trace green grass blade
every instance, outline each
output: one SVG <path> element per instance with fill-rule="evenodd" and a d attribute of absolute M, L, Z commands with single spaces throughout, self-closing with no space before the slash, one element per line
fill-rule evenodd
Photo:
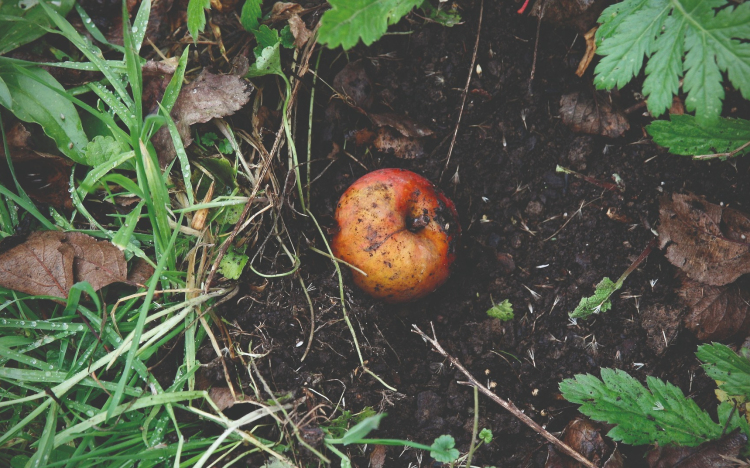
<path fill-rule="evenodd" d="M 145 324 L 148 311 L 161 275 L 166 265 L 169 255 L 163 255 L 159 261 L 155 271 L 150 281 L 149 289 L 138 314 L 138 319 L 135 330 L 133 332 L 133 338 L 132 342 L 136 344 L 140 342 Z M 108 403 L 108 409 L 106 415 L 106 421 L 114 416 L 118 405 L 122 398 L 125 386 L 128 381 L 138 347 L 133 344 L 129 350 L 123 372 L 119 381 L 117 389 Z M 171 249 L 173 247 L 180 229 L 175 229 L 167 249 Z M 181 215 L 180 222 L 183 219 Z"/>

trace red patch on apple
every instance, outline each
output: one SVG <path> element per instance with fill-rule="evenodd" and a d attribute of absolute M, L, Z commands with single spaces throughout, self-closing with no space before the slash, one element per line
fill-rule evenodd
<path fill-rule="evenodd" d="M 367 276 L 353 269 L 353 278 L 356 285 L 372 296 L 392 303 L 413 301 L 427 295 L 444 283 L 450 275 L 450 268 L 456 257 L 456 247 L 461 230 L 454 204 L 428 180 L 413 172 L 401 169 L 382 169 L 367 174 L 353 183 L 340 198 L 335 215 L 338 231 L 331 242 L 334 255 L 365 272 Z"/>

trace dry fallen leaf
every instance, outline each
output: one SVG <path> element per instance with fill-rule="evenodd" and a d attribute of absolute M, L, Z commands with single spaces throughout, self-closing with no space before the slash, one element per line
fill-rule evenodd
<path fill-rule="evenodd" d="M 669 345 L 677 336 L 684 314 L 684 308 L 660 304 L 652 304 L 644 309 L 641 315 L 641 326 L 646 330 L 647 336 L 647 345 L 657 356 L 663 354 Z"/>
<path fill-rule="evenodd" d="M 98 241 L 94 238 L 81 233 L 64 233 L 56 231 L 42 231 L 30 234 L 26 241 L 0 255 L 0 286 L 33 295 L 45 295 L 66 298 L 71 287 L 77 282 L 88 281 L 96 291 L 114 282 L 126 280 L 127 266 L 122 252 L 108 241 Z"/>
<path fill-rule="evenodd" d="M 646 458 L 649 468 L 670 468 L 678 466 L 682 468 L 728 468 L 738 466 L 732 461 L 725 457 L 736 457 L 747 442 L 747 437 L 737 429 L 736 430 L 715 441 L 706 442 L 696 447 L 658 446 L 647 453 Z"/>
<path fill-rule="evenodd" d="M 430 129 L 414 121 L 405 115 L 390 113 L 383 113 L 381 114 L 368 114 L 369 118 L 376 127 L 390 127 L 396 130 L 404 136 L 414 138 L 420 138 L 433 135 L 433 131 Z"/>
<path fill-rule="evenodd" d="M 737 336 L 746 336 L 750 329 L 750 291 L 746 285 L 746 281 L 740 280 L 731 285 L 717 286 L 706 285 L 684 277 L 681 286 L 677 292 L 681 302 L 688 308 L 688 313 L 685 317 L 684 322 L 685 326 L 696 334 L 699 340 L 704 341 L 728 339 Z"/>
<path fill-rule="evenodd" d="M 212 387 L 209 391 L 209 396 L 219 409 L 222 410 L 230 408 L 236 404 L 245 403 L 251 403 L 251 399 L 246 399 L 246 401 L 242 395 L 237 395 L 239 399 L 235 400 L 229 388 L 225 387 Z"/>
<path fill-rule="evenodd" d="M 305 22 L 297 15 L 293 15 L 288 19 L 288 23 L 290 27 L 290 30 L 295 38 L 294 44 L 298 48 L 302 48 L 309 40 L 312 36 L 313 33 L 306 26 Z"/>
<path fill-rule="evenodd" d="M 595 55 L 596 49 L 597 49 L 596 45 L 595 34 L 598 28 L 597 25 L 584 34 L 584 37 L 586 45 L 586 49 L 584 55 L 579 63 L 578 67 L 575 73 L 578 77 L 582 77 L 585 72 L 590 64 Z"/>
<path fill-rule="evenodd" d="M 288 20 L 290 17 L 299 15 L 303 10 L 302 5 L 296 3 L 286 2 L 276 2 L 272 8 L 270 19 L 271 22 L 275 22 Z"/>
<path fill-rule="evenodd" d="M 629 128 L 629 124 L 624 114 L 614 110 L 606 94 L 598 93 L 596 99 L 586 96 L 581 93 L 573 93 L 561 96 L 559 113 L 564 124 L 571 128 L 573 132 L 605 136 L 615 138 L 622 136 Z"/>
<path fill-rule="evenodd" d="M 413 159 L 425 156 L 423 145 L 421 139 L 417 138 L 408 137 L 389 127 L 379 127 L 372 142 L 375 149 L 383 153 L 390 154 L 402 159 Z"/>
<path fill-rule="evenodd" d="M 605 460 L 602 468 L 623 468 L 623 459 L 615 445 L 603 437 L 603 426 L 586 418 L 576 418 L 565 427 L 562 436 L 562 441 L 598 466 Z M 548 445 L 548 457 L 544 468 L 578 468 L 584 466 L 570 457 L 559 454 L 552 445 Z"/>
<path fill-rule="evenodd" d="M 693 279 L 709 285 L 719 286 L 733 282 L 741 275 L 750 271 L 750 245 L 747 240 L 750 235 L 750 219 L 741 212 L 709 203 L 694 195 L 674 194 L 670 197 L 666 196 L 661 200 L 659 234 L 660 248 L 666 248 L 666 258 Z"/>
<path fill-rule="evenodd" d="M 387 447 L 383 445 L 375 445 L 371 454 L 370 455 L 370 468 L 383 468 L 385 464 L 387 451 Z"/>
<path fill-rule="evenodd" d="M 189 145 L 192 141 L 190 126 L 197 123 L 204 123 L 213 119 L 232 115 L 240 109 L 249 101 L 253 88 L 251 84 L 240 77 L 232 75 L 216 75 L 204 70 L 193 82 L 182 88 L 171 114 L 185 146 Z M 159 162 L 163 166 L 169 163 L 176 155 L 168 129 L 165 125 L 156 134 L 152 140 L 159 157 Z"/>
<path fill-rule="evenodd" d="M 340 94 L 348 98 L 351 104 L 362 109 L 367 110 L 373 104 L 373 87 L 370 79 L 366 72 L 363 59 L 348 63 L 334 78 L 333 83 L 333 88 Z"/>
<path fill-rule="evenodd" d="M 132 262 L 130 271 L 127 277 L 128 282 L 143 286 L 144 286 L 154 273 L 155 269 L 143 259 L 139 258 L 135 258 Z"/>

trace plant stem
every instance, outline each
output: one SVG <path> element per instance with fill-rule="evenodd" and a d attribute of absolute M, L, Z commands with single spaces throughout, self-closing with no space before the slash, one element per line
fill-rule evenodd
<path fill-rule="evenodd" d="M 473 388 L 474 398 L 474 409 L 473 428 L 471 441 L 469 451 L 467 457 L 465 467 L 470 468 L 473 455 L 476 448 L 476 440 L 478 432 L 478 426 L 479 400 L 478 389 L 475 385 Z"/>
<path fill-rule="evenodd" d="M 631 273 L 637 269 L 640 265 L 648 256 L 654 247 L 655 247 L 658 239 L 654 238 L 649 243 L 644 250 L 640 255 L 622 275 L 620 276 L 615 284 L 615 289 L 620 289 L 625 280 Z"/>

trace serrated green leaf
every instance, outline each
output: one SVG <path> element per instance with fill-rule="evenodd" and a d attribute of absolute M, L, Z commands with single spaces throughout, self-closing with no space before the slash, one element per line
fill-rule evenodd
<path fill-rule="evenodd" d="M 379 39 L 387 30 L 388 26 L 397 22 L 416 6 L 422 4 L 424 0 L 330 0 L 331 9 L 325 12 L 321 20 L 319 42 L 333 48 L 340 46 L 348 50 L 355 46 L 361 38 L 364 44 L 369 45 Z"/>
<path fill-rule="evenodd" d="M 613 282 L 608 277 L 604 277 L 596 287 L 594 295 L 582 298 L 579 304 L 572 313 L 568 314 L 572 318 L 588 318 L 590 315 L 605 312 L 611 309 L 611 303 L 610 298 L 613 293 L 621 287 Z"/>
<path fill-rule="evenodd" d="M 479 438 L 486 444 L 492 443 L 491 442 L 493 438 L 493 433 L 490 429 L 484 428 L 480 431 L 479 436 Z"/>
<path fill-rule="evenodd" d="M 580 412 L 595 420 L 615 425 L 607 435 L 617 441 L 632 445 L 653 444 L 674 444 L 686 446 L 697 446 L 704 442 L 721 437 L 723 427 L 715 422 L 677 387 L 653 377 L 647 377 L 648 390 L 634 378 L 622 370 L 602 368 L 601 373 L 602 381 L 589 374 L 576 376 L 572 379 L 567 379 L 560 383 L 559 388 L 564 398 L 569 401 L 581 405 Z"/>
<path fill-rule="evenodd" d="M 246 75 L 248 78 L 264 76 L 271 74 L 275 74 L 283 76 L 283 72 L 281 68 L 280 55 L 280 44 L 278 41 L 275 45 L 264 48 L 260 55 L 256 55 L 256 61 L 250 67 Z"/>
<path fill-rule="evenodd" d="M 210 0 L 189 0 L 187 11 L 187 27 L 195 44 L 198 38 L 199 33 L 205 29 L 206 21 L 206 10 L 210 9 L 211 5 Z"/>
<path fill-rule="evenodd" d="M 258 30 L 253 32 L 256 39 L 257 45 L 254 49 L 254 53 L 257 59 L 262 54 L 263 50 L 269 47 L 272 47 L 280 43 L 280 37 L 278 31 L 270 28 L 266 25 L 261 25 Z"/>
<path fill-rule="evenodd" d="M 651 123 L 646 129 L 658 145 L 668 148 L 671 153 L 681 155 L 695 156 L 722 153 L 731 153 L 750 141 L 750 121 L 742 119 L 735 119 L 719 118 L 715 123 L 699 124 L 695 117 L 688 115 L 672 115 L 670 121 L 658 120 Z M 738 151 L 737 155 L 745 154 L 750 151 L 750 147 Z"/>
<path fill-rule="evenodd" d="M 704 363 L 703 367 L 709 377 L 717 381 L 724 382 L 718 386 L 730 395 L 750 395 L 750 361 L 747 359 L 738 355 L 725 345 L 717 343 L 700 345 L 695 355 Z"/>
<path fill-rule="evenodd" d="M 10 93 L 12 104 L 11 110 L 17 118 L 23 121 L 37 123 L 42 126 L 45 133 L 54 140 L 61 153 L 78 163 L 85 163 L 82 153 L 83 148 L 87 145 L 88 139 L 83 130 L 81 121 L 74 105 L 62 96 L 54 91 L 50 87 L 63 91 L 62 85 L 43 69 L 32 67 L 21 70 L 13 67 L 0 66 L 0 73 Z"/>
<path fill-rule="evenodd" d="M 435 439 L 435 440 L 431 446 L 430 456 L 440 463 L 451 463 L 458 459 L 460 455 L 459 451 L 455 447 L 455 441 L 453 437 L 449 435 L 442 435 Z"/>
<path fill-rule="evenodd" d="M 288 24 L 281 30 L 280 35 L 281 45 L 286 48 L 291 49 L 295 48 L 295 38 L 293 34 L 289 25 Z"/>
<path fill-rule="evenodd" d="M 685 104 L 688 111 L 694 111 L 700 123 L 716 122 L 721 112 L 723 98 L 722 73 L 726 73 L 730 81 L 746 99 L 750 98 L 750 4 L 733 5 L 724 0 L 627 0 L 604 10 L 599 20 L 602 24 L 597 33 L 598 48 L 597 53 L 604 56 L 596 68 L 595 85 L 602 89 L 622 87 L 640 72 L 644 59 L 649 58 L 643 90 L 648 99 L 648 109 L 655 116 L 661 115 L 671 104 L 673 95 L 677 92 L 680 78 L 684 75 L 683 86 L 688 95 Z"/>
<path fill-rule="evenodd" d="M 261 7 L 263 0 L 246 0 L 246 1 L 241 10 L 240 21 L 244 29 L 249 32 L 252 32 L 258 29 L 259 21 L 262 16 Z"/>
<path fill-rule="evenodd" d="M 493 307 L 486 312 L 489 317 L 498 319 L 502 321 L 509 321 L 514 318 L 513 307 L 509 300 L 505 299 L 504 301 L 499 304 L 494 305 Z"/>
<path fill-rule="evenodd" d="M 0 1 L 0 56 L 20 46 L 39 38 L 47 32 L 44 28 L 50 28 L 52 24 L 49 17 L 39 5 L 39 0 Z M 73 7 L 75 0 L 61 0 L 57 2 L 49 2 L 50 6 L 54 8 L 59 14 L 65 16 Z"/>

